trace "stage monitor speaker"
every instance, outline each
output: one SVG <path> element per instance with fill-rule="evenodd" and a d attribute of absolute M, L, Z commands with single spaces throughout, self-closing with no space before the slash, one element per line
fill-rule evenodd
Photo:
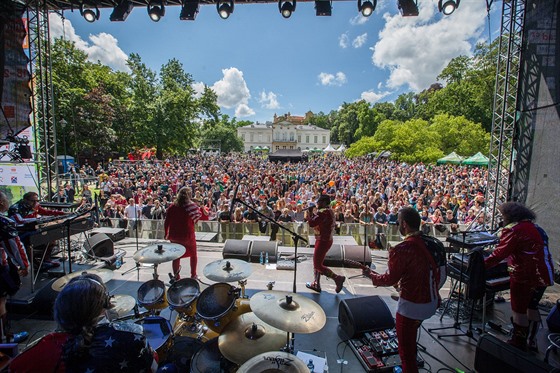
<path fill-rule="evenodd" d="M 370 296 L 366 297 L 351 298 L 342 300 L 339 304 L 338 320 L 342 331 L 350 338 L 354 338 L 366 332 L 393 328 L 395 325 L 394 319 L 386 303 L 378 296 Z"/>
<path fill-rule="evenodd" d="M 88 254 L 97 257 L 110 257 L 114 255 L 114 245 L 112 240 L 107 235 L 102 233 L 99 233 L 86 239 L 84 243 L 84 248 Z"/>
<path fill-rule="evenodd" d="M 332 244 L 331 248 L 330 248 L 325 257 L 323 264 L 328 267 L 341 267 L 344 265 L 343 260 L 344 259 L 343 252 L 343 246 L 339 244 Z"/>
<path fill-rule="evenodd" d="M 344 259 L 352 260 L 360 263 L 364 264 L 364 246 L 354 245 L 344 245 L 343 251 Z M 371 253 L 369 247 L 365 246 L 365 265 L 370 267 L 372 262 Z M 344 265 L 348 267 L 348 264 Z"/>
<path fill-rule="evenodd" d="M 278 255 L 278 241 L 253 241 L 251 251 L 251 257 L 250 261 L 254 263 L 260 263 L 260 254 L 262 251 L 265 256 L 268 252 L 269 263 L 276 263 Z"/>
<path fill-rule="evenodd" d="M 491 335 L 486 334 L 480 337 L 476 349 L 474 366 L 477 373 L 524 373 L 528 372 L 535 373 L 542 373 L 555 371 L 553 367 L 538 359 L 530 353 L 524 352 L 510 345 Z"/>
<path fill-rule="evenodd" d="M 226 259 L 230 258 L 233 259 L 237 259 L 245 261 L 249 261 L 250 253 L 251 241 L 247 240 L 227 239 L 224 244 L 223 253 L 223 258 Z"/>
<path fill-rule="evenodd" d="M 99 228 L 95 228 L 90 231 L 90 236 L 93 236 L 100 233 L 106 234 L 113 242 L 116 242 L 126 238 L 126 232 L 124 228 L 114 228 L 103 227 Z"/>

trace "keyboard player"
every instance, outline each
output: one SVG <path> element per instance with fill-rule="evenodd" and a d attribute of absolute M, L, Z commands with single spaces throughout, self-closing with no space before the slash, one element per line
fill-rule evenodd
<path fill-rule="evenodd" d="M 67 214 L 63 212 L 56 210 L 47 209 L 40 206 L 38 194 L 34 192 L 28 192 L 24 194 L 22 199 L 11 206 L 8 211 L 8 216 L 15 220 L 16 224 L 21 224 L 40 223 L 43 216 L 62 216 Z M 44 269 L 59 267 L 60 263 L 53 261 L 51 257 L 51 254 L 56 242 L 51 242 L 45 246 L 33 247 L 34 250 L 41 252 L 41 255 L 33 256 L 36 258 L 41 258 L 44 251 L 44 259 L 42 267 Z M 20 236 L 24 242 L 26 247 L 29 247 L 27 240 L 28 241 L 29 234 Z M 35 264 L 40 264 L 40 262 Z"/>
<path fill-rule="evenodd" d="M 493 253 L 484 261 L 487 269 L 495 266 L 503 260 L 507 258 L 510 275 L 510 288 L 513 328 L 512 337 L 506 342 L 522 350 L 527 350 L 527 339 L 530 325 L 529 347 L 536 348 L 535 339 L 540 322 L 540 314 L 537 307 L 547 286 L 553 285 L 553 263 L 548 247 L 548 238 L 543 230 L 535 224 L 536 214 L 531 210 L 519 202 L 507 202 L 497 207 L 503 218 L 504 227 L 497 246 Z"/>

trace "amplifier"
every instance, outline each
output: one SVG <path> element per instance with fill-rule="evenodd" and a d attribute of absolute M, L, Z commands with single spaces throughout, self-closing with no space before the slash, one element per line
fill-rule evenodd
<path fill-rule="evenodd" d="M 114 228 L 102 227 L 100 228 L 96 228 L 91 230 L 90 233 L 90 237 L 91 237 L 97 234 L 104 234 L 108 236 L 111 240 L 112 242 L 116 242 L 126 238 L 126 233 L 125 229 L 121 228 Z"/>

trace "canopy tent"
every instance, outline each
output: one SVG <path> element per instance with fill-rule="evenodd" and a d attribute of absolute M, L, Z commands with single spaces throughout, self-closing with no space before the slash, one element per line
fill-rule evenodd
<path fill-rule="evenodd" d="M 329 143 L 326 148 L 323 149 L 324 152 L 333 152 L 337 150 Z"/>
<path fill-rule="evenodd" d="M 437 165 L 444 164 L 459 164 L 465 159 L 454 152 L 451 152 L 451 153 L 444 157 L 437 160 Z"/>
<path fill-rule="evenodd" d="M 290 149 L 282 149 L 268 155 L 268 157 L 270 161 L 294 162 L 299 162 L 302 160 L 303 156 L 302 152 L 300 150 Z"/>
<path fill-rule="evenodd" d="M 347 149 L 343 143 L 337 150 L 338 152 L 342 152 L 346 150 Z"/>
<path fill-rule="evenodd" d="M 467 165 L 484 166 L 488 166 L 489 160 L 489 158 L 483 155 L 483 154 L 479 152 L 474 155 L 466 159 L 461 163 Z"/>
<path fill-rule="evenodd" d="M 263 149 L 259 146 L 257 146 L 252 150 L 256 151 L 260 151 Z"/>
<path fill-rule="evenodd" d="M 322 149 L 312 148 L 314 149 L 310 149 L 309 152 L 323 152 L 323 151 Z"/>

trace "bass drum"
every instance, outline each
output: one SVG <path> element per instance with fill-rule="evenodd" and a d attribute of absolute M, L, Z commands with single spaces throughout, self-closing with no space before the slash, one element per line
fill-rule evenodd
<path fill-rule="evenodd" d="M 200 295 L 197 302 L 197 314 L 211 330 L 220 334 L 230 321 L 240 315 L 251 311 L 249 299 L 237 299 L 238 295 L 232 286 L 226 283 L 217 283 L 204 290 Z"/>
<path fill-rule="evenodd" d="M 174 346 L 173 350 L 169 355 L 168 362 L 174 364 L 178 372 L 190 372 L 190 367 L 193 356 L 200 350 L 204 347 L 204 343 L 197 339 L 184 336 L 175 336 L 174 341 Z"/>
<path fill-rule="evenodd" d="M 218 342 L 218 337 L 208 342 L 193 356 L 190 367 L 190 373 L 207 373 L 211 372 L 232 373 L 237 370 L 237 365 L 225 358 L 220 352 Z"/>
<path fill-rule="evenodd" d="M 149 310 L 160 310 L 164 309 L 168 307 L 167 294 L 166 296 L 167 290 L 165 284 L 159 280 L 154 279 L 146 282 L 139 287 L 137 294 L 138 304 Z"/>
<path fill-rule="evenodd" d="M 167 298 L 170 308 L 182 314 L 189 315 L 194 315 L 196 310 L 196 300 L 200 293 L 200 289 L 198 281 L 190 278 L 184 278 L 177 281 L 168 289 Z"/>
<path fill-rule="evenodd" d="M 143 319 L 136 321 L 136 323 L 143 327 L 143 334 L 146 338 L 149 344 L 158 354 L 159 362 L 165 362 L 173 346 L 173 337 L 171 325 L 168 320 L 158 316 L 150 316 Z"/>

